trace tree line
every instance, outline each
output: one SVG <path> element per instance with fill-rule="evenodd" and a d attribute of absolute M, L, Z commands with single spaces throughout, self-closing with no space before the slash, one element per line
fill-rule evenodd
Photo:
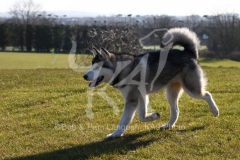
<path fill-rule="evenodd" d="M 32 52 L 30 51 L 40 52 L 48 52 L 53 51 L 57 53 L 62 52 L 68 53 L 71 48 L 71 41 L 74 40 L 77 42 L 77 52 L 82 53 L 89 52 L 92 46 L 100 47 L 101 46 L 116 52 L 129 52 L 133 53 L 142 51 L 142 48 L 138 42 L 139 38 L 145 36 L 154 29 L 158 28 L 187 27 L 196 32 L 200 39 L 202 44 L 207 46 L 208 50 L 201 52 L 208 56 L 213 57 L 218 57 L 240 59 L 240 21 L 239 14 L 233 13 L 220 13 L 212 15 L 206 15 L 202 17 L 195 15 L 186 16 L 184 20 L 180 20 L 175 17 L 164 15 L 147 16 L 141 20 L 134 18 L 129 15 L 129 21 L 122 21 L 121 19 L 113 17 L 112 21 L 101 23 L 98 21 L 94 21 L 93 24 L 63 24 L 61 19 L 55 15 L 54 17 L 40 10 L 40 7 L 31 0 L 27 0 L 25 1 L 17 2 L 10 11 L 12 17 L 9 21 L 0 23 L 0 50 L 5 51 L 9 45 L 14 50 Z M 145 45 L 159 45 L 161 41 L 162 33 L 157 33 L 145 41 Z"/>
<path fill-rule="evenodd" d="M 48 52 L 53 51 L 57 53 L 67 53 L 70 51 L 72 44 L 72 40 L 75 40 L 77 43 L 77 52 L 81 53 L 85 53 L 92 49 L 92 46 L 98 47 L 102 46 L 112 51 L 118 51 L 135 52 L 139 51 L 140 47 L 138 41 L 139 37 L 136 28 L 128 24 L 120 25 L 116 23 L 109 25 L 100 26 L 96 24 L 91 26 L 87 25 L 65 24 L 59 16 L 52 14 L 48 14 L 44 11 L 41 11 L 41 5 L 37 4 L 32 0 L 24 0 L 15 3 L 12 7 L 9 12 L 12 17 L 8 21 L 0 23 L 0 50 L 3 51 L 9 50 L 9 45 L 12 51 L 43 52 Z M 63 17 L 67 17 L 64 14 Z"/>
<path fill-rule="evenodd" d="M 4 23 L 0 23 L 0 43 L 1 51 L 6 51 L 7 47 L 11 45 L 12 51 L 37 52 L 48 52 L 53 51 L 56 53 L 68 53 L 72 46 L 72 40 L 75 40 L 77 43 L 77 52 L 82 53 L 87 53 L 91 50 L 92 46 L 99 47 L 105 47 L 105 48 L 115 52 L 121 51 L 122 52 L 130 52 L 132 53 L 141 51 L 141 47 L 138 42 L 139 36 L 137 29 L 133 26 L 125 25 L 117 26 L 119 25 L 109 26 L 90 26 L 76 25 L 72 26 L 68 25 L 63 25 L 55 24 L 57 25 L 31 24 L 24 24 Z"/>
<path fill-rule="evenodd" d="M 0 26 L 0 46 L 2 51 L 5 51 L 7 46 L 12 46 L 14 52 L 17 48 L 17 50 L 22 51 L 33 52 L 31 51 L 42 52 L 50 52 L 53 48 L 55 52 L 66 52 L 70 50 L 71 44 L 71 33 L 72 29 L 70 26 L 56 25 L 55 26 L 47 25 L 22 24 L 1 23 Z M 82 26 L 80 26 L 73 28 L 77 31 L 80 31 L 80 29 L 83 33 L 85 29 L 86 31 L 86 27 Z"/>

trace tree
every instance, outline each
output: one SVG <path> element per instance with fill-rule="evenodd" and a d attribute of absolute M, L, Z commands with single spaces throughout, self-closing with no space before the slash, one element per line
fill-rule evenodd
<path fill-rule="evenodd" d="M 227 13 L 223 14 L 218 14 L 207 18 L 209 19 L 211 33 L 210 38 L 214 39 L 217 41 L 215 42 L 217 45 L 218 51 L 220 51 L 220 53 L 227 54 L 238 49 L 239 49 L 240 33 L 240 27 L 238 14 L 234 13 Z"/>
<path fill-rule="evenodd" d="M 160 29 L 165 28 L 170 28 L 173 22 L 173 17 L 166 15 L 161 15 L 159 16 L 153 16 L 147 19 L 146 22 L 147 23 L 149 27 L 154 28 Z M 150 37 L 151 43 L 156 44 L 154 45 L 159 44 L 159 46 L 162 39 L 164 32 L 156 32 L 155 34 Z"/>
<path fill-rule="evenodd" d="M 55 25 L 53 28 L 53 43 L 54 51 L 55 53 L 59 53 L 61 50 L 62 43 L 64 36 L 64 26 L 62 25 Z"/>
<path fill-rule="evenodd" d="M 11 14 L 13 19 L 16 23 L 25 24 L 32 24 L 36 23 L 39 18 L 38 13 L 39 15 L 41 7 L 40 5 L 33 2 L 33 0 L 26 0 L 22 1 L 16 2 L 10 10 L 10 16 Z"/>
<path fill-rule="evenodd" d="M 33 25 L 29 24 L 26 26 L 26 34 L 25 35 L 26 39 L 25 37 L 26 41 L 26 48 L 28 52 L 31 52 L 33 47 L 34 32 L 34 28 Z"/>
<path fill-rule="evenodd" d="M 52 47 L 52 41 L 53 43 L 52 34 L 52 27 L 48 25 L 36 25 L 35 32 L 35 50 L 38 52 L 50 52 L 50 51 Z"/>
<path fill-rule="evenodd" d="M 161 15 L 159 16 L 152 16 L 146 19 L 146 22 L 149 27 L 154 28 L 169 28 L 171 26 L 173 18 L 171 16 L 165 15 Z"/>
<path fill-rule="evenodd" d="M 109 27 L 99 26 L 89 27 L 87 35 L 88 35 L 87 41 L 89 49 L 93 46 L 98 47 L 96 48 L 103 47 L 114 52 L 126 52 L 134 54 L 139 53 L 142 51 L 142 47 L 140 45 L 139 41 L 139 36 L 135 27 L 128 25 L 127 24 L 119 26 L 116 24 L 113 26 Z"/>
<path fill-rule="evenodd" d="M 49 14 L 45 11 L 41 11 L 43 12 L 39 12 L 38 17 L 38 22 L 36 23 L 45 25 L 47 24 L 48 25 L 53 25 L 54 23 L 54 21 L 55 23 L 57 19 L 56 15 L 52 14 Z"/>
<path fill-rule="evenodd" d="M 196 27 L 200 24 L 201 20 L 201 17 L 198 15 L 189 15 L 191 16 L 187 16 L 186 19 L 185 25 L 192 30 L 195 31 Z"/>
<path fill-rule="evenodd" d="M 18 24 L 18 32 L 19 38 L 18 39 L 18 43 L 20 47 L 20 51 L 24 51 L 24 47 L 25 41 L 24 37 L 25 33 L 25 26 L 20 24 L 19 26 Z"/>
<path fill-rule="evenodd" d="M 1 24 L 0 25 L 0 46 L 2 49 L 2 51 L 5 51 L 7 45 L 9 40 L 9 35 L 8 24 L 7 23 L 3 23 Z"/>
<path fill-rule="evenodd" d="M 71 41 L 72 35 L 72 29 L 71 31 L 72 28 L 70 26 L 66 25 L 65 27 L 64 36 L 63 40 L 62 45 L 63 52 L 67 53 L 71 50 L 72 44 L 72 39 Z"/>
<path fill-rule="evenodd" d="M 87 41 L 88 43 L 88 38 L 89 38 L 87 34 L 88 32 L 88 26 L 76 26 L 75 30 L 75 34 L 74 34 L 76 38 L 77 48 L 77 52 L 80 53 L 86 53 L 87 48 L 89 47 Z"/>

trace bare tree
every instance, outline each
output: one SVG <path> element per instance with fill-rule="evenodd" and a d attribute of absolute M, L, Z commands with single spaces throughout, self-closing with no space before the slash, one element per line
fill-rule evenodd
<path fill-rule="evenodd" d="M 211 27 L 211 36 L 217 41 L 218 51 L 221 53 L 227 54 L 238 49 L 239 49 L 240 33 L 240 28 L 239 19 L 240 21 L 238 14 L 234 13 L 226 13 L 224 14 L 219 14 L 209 17 L 210 24 L 212 24 Z"/>
<path fill-rule="evenodd" d="M 195 29 L 199 24 L 201 21 L 201 17 L 198 15 L 189 15 L 191 16 L 187 16 L 186 19 L 185 25 L 192 30 L 195 31 Z"/>
<path fill-rule="evenodd" d="M 39 12 L 37 21 L 39 21 L 36 23 L 40 24 L 49 25 L 53 24 L 57 22 L 57 18 L 59 17 L 55 17 L 57 16 L 53 14 L 49 14 L 45 11 L 41 11 L 43 12 Z"/>
<path fill-rule="evenodd" d="M 24 1 L 19 1 L 14 4 L 12 8 L 11 8 L 9 13 L 11 14 L 13 19 L 16 23 L 25 24 L 31 24 L 36 23 L 39 17 L 38 14 L 40 13 L 41 5 L 40 5 L 36 3 L 32 1 L 34 0 L 22 0 Z"/>
<path fill-rule="evenodd" d="M 159 15 L 161 16 L 155 15 L 157 16 L 152 16 L 146 19 L 146 24 L 151 28 L 161 29 L 166 28 L 171 28 L 173 26 L 174 18 L 174 17 L 166 15 Z M 148 43 L 147 40 L 146 41 L 148 44 L 149 42 L 154 45 L 156 46 L 156 45 L 160 47 L 160 43 L 161 43 L 164 32 L 157 32 L 149 38 Z"/>
<path fill-rule="evenodd" d="M 148 18 L 147 18 L 146 22 L 149 27 L 156 28 L 169 28 L 172 22 L 172 19 L 174 19 L 170 16 L 166 15 L 162 15 L 158 16 L 158 15 L 156 16 L 152 16 Z"/>
<path fill-rule="evenodd" d="M 142 52 L 142 48 L 140 45 L 139 40 L 139 36 L 135 27 L 131 26 L 127 24 L 123 25 L 119 25 L 115 24 L 114 26 L 87 26 L 87 28 L 80 35 L 84 40 L 81 44 L 81 46 L 84 46 L 84 50 L 91 50 L 93 46 L 98 48 L 103 47 L 111 51 L 116 52 L 127 52 L 132 54 L 136 54 Z"/>

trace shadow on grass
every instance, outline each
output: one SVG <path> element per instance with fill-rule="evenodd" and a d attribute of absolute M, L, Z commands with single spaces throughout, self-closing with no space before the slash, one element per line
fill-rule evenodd
<path fill-rule="evenodd" d="M 161 130 L 157 130 L 153 129 L 153 130 L 146 131 L 135 134 L 125 135 L 124 137 L 112 139 L 103 139 L 102 141 L 94 142 L 88 144 L 80 145 L 70 148 L 48 152 L 22 157 L 17 157 L 12 159 L 15 160 L 40 160 L 44 159 L 51 160 L 55 159 L 59 160 L 74 159 L 78 159 L 82 160 L 91 158 L 92 157 L 100 157 L 100 156 L 105 154 L 106 156 L 111 155 L 126 155 L 129 151 L 133 151 L 141 147 L 146 147 L 154 142 L 159 140 L 161 138 L 165 138 L 174 134 L 175 134 L 176 130 L 172 129 Z M 195 127 L 184 130 L 178 130 L 178 132 L 189 132 L 187 131 L 194 132 L 200 130 L 204 130 L 205 126 L 197 126 L 199 127 Z M 156 138 L 156 134 L 157 136 L 159 138 Z"/>
<path fill-rule="evenodd" d="M 200 130 L 204 130 L 205 128 L 205 126 L 196 126 L 198 127 L 194 127 L 190 130 L 193 132 Z"/>
<path fill-rule="evenodd" d="M 135 134 L 127 135 L 124 137 L 113 139 L 105 139 L 101 141 L 89 143 L 89 144 L 80 145 L 70 148 L 44 153 L 37 154 L 24 157 L 18 157 L 13 159 L 16 160 L 32 160 L 32 159 L 36 160 L 45 159 L 49 160 L 54 159 L 60 160 L 61 159 L 87 159 L 91 157 L 98 157 L 102 155 L 103 154 L 109 155 L 118 154 L 124 155 L 128 153 L 128 151 L 135 150 L 140 147 L 145 147 L 149 145 L 155 141 L 157 139 L 149 138 L 143 138 L 148 140 L 140 140 L 137 138 L 141 137 L 146 136 L 153 133 L 155 131 L 151 130 L 153 131 L 142 132 L 138 134 Z"/>

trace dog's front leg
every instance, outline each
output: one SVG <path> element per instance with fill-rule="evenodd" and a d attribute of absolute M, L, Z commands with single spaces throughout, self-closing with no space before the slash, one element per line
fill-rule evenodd
<path fill-rule="evenodd" d="M 157 113 L 152 113 L 148 114 L 147 112 L 148 102 L 149 104 L 149 99 L 148 95 L 144 95 L 142 96 L 144 97 L 140 98 L 139 99 L 138 107 L 139 119 L 143 122 L 153 121 L 156 120 L 160 118 L 160 114 L 156 112 Z"/>
<path fill-rule="evenodd" d="M 120 121 L 118 126 L 117 127 L 116 131 L 114 133 L 110 134 L 107 135 L 107 138 L 120 137 L 122 136 L 125 131 L 132 120 L 135 114 L 136 108 L 137 108 L 138 102 L 139 101 L 135 100 L 127 101 L 129 100 L 125 101 L 125 104 L 123 113 Z"/>

